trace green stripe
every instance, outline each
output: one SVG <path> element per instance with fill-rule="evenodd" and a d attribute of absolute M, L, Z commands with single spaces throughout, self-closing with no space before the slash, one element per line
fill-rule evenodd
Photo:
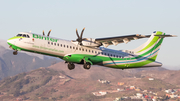
<path fill-rule="evenodd" d="M 113 68 L 122 69 L 135 68 L 141 67 L 150 63 L 154 62 L 154 60 L 157 56 L 157 55 L 153 57 L 152 58 L 142 62 L 132 63 L 127 64 L 117 65 L 107 66 Z"/>
<path fill-rule="evenodd" d="M 123 58 L 125 59 L 119 58 L 107 57 L 94 55 L 84 54 L 71 54 L 71 57 L 67 56 L 62 59 L 70 62 L 80 63 L 79 62 L 85 57 L 96 57 L 102 59 L 104 61 L 114 61 L 118 60 L 123 61 L 129 60 L 138 59 L 145 56 L 146 55 L 151 53 L 157 48 L 160 46 L 163 40 L 163 37 L 156 45 L 146 52 L 142 54 L 137 56 L 138 57 L 127 58 Z"/>
<path fill-rule="evenodd" d="M 20 38 L 24 38 L 26 37 L 16 36 L 14 37 L 13 37 L 7 40 L 19 39 Z"/>
<path fill-rule="evenodd" d="M 159 38 L 158 36 L 154 36 L 154 38 L 152 40 L 146 47 L 139 51 L 137 53 L 141 52 L 149 48 L 157 42 Z M 162 35 L 164 33 L 159 31 L 158 31 L 157 30 L 156 35 Z"/>

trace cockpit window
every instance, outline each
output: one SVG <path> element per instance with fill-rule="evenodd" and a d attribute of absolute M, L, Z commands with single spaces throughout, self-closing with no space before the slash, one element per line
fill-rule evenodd
<path fill-rule="evenodd" d="M 23 34 L 23 37 L 26 37 L 26 34 Z"/>
<path fill-rule="evenodd" d="M 22 34 L 18 34 L 17 36 L 22 36 Z"/>
<path fill-rule="evenodd" d="M 19 34 L 15 36 L 23 37 L 30 38 L 30 36 L 25 34 Z"/>

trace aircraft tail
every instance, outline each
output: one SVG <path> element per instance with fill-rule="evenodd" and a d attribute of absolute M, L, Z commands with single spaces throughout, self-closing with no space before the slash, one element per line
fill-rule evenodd
<path fill-rule="evenodd" d="M 160 47 L 162 43 L 164 38 L 163 36 L 165 36 L 165 33 L 158 31 L 154 31 L 153 33 L 148 40 L 148 41 L 143 44 L 137 48 L 133 50 L 135 55 L 140 55 L 138 56 L 146 57 L 153 60 L 154 61 L 155 61 L 159 50 L 160 50 Z"/>

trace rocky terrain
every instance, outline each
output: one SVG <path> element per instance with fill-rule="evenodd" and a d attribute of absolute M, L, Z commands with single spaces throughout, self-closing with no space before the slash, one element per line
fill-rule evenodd
<path fill-rule="evenodd" d="M 153 68 L 122 70 L 118 69 L 114 69 L 98 66 L 94 66 L 89 70 L 83 69 L 82 65 L 76 65 L 75 69 L 70 71 L 64 62 L 59 62 L 47 68 L 43 67 L 29 72 L 23 73 L 10 77 L 8 77 L 0 81 L 0 99 L 3 99 L 3 101 L 13 101 L 19 99 L 19 100 L 32 101 L 38 100 L 49 101 L 111 101 L 118 97 L 126 96 L 130 96 L 135 94 L 144 90 L 150 91 L 152 92 L 156 92 L 157 96 L 163 96 L 163 91 L 166 89 L 179 89 L 178 80 L 180 77 L 178 74 L 180 71 L 173 71 L 164 69 L 160 67 L 158 67 L 162 69 Z M 92 93 L 100 91 L 108 92 L 108 94 L 101 96 L 96 96 Z M 138 87 L 141 91 L 131 90 L 126 90 L 131 86 Z M 111 83 L 102 83 L 97 80 L 105 80 Z M 117 89 L 123 89 L 126 91 L 121 92 L 117 92 Z M 150 81 L 148 80 L 148 77 L 154 78 L 156 80 Z M 123 85 L 118 85 L 119 82 L 123 82 Z M 177 81 L 169 80 L 174 78 Z"/>

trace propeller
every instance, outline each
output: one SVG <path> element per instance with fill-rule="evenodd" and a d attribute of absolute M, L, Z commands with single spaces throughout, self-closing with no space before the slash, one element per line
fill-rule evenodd
<path fill-rule="evenodd" d="M 45 36 L 44 29 L 43 31 L 43 36 Z"/>
<path fill-rule="evenodd" d="M 52 30 L 49 31 L 47 36 L 49 36 L 51 31 Z M 43 36 L 45 36 L 44 29 L 43 31 Z"/>
<path fill-rule="evenodd" d="M 47 36 L 49 36 L 51 31 L 52 30 L 49 31 Z"/>
<path fill-rule="evenodd" d="M 83 29 L 80 36 L 79 36 L 77 28 L 76 30 L 76 34 L 78 38 L 77 37 L 76 42 L 77 40 L 80 45 L 82 45 L 83 38 L 82 40 L 83 33 L 85 29 L 84 27 Z"/>

